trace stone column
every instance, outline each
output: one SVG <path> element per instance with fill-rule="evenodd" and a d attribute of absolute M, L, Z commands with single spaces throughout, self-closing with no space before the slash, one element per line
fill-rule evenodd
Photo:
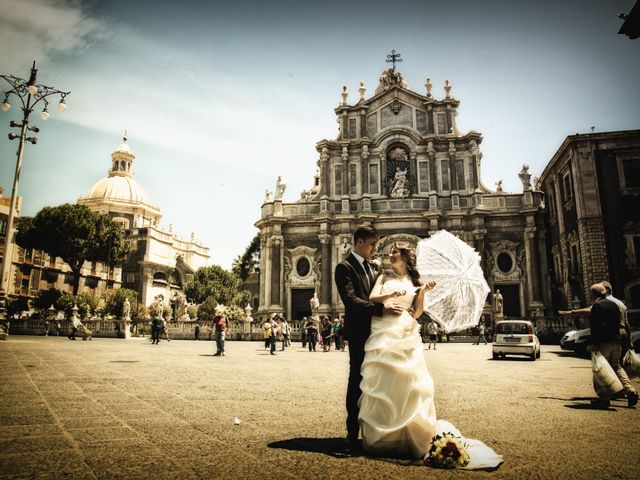
<path fill-rule="evenodd" d="M 341 158 L 342 162 L 341 166 L 342 172 L 342 181 L 341 204 L 341 209 L 342 213 L 349 213 L 349 176 L 348 159 L 349 161 L 348 147 L 343 145 L 342 150 Z"/>
<path fill-rule="evenodd" d="M 486 229 L 476 229 L 471 233 L 473 233 L 474 243 L 474 247 L 479 254 L 481 258 L 480 262 L 483 272 L 489 273 L 485 271 L 486 265 L 485 257 L 484 252 L 484 241 L 487 231 Z"/>
<path fill-rule="evenodd" d="M 321 192 L 325 195 L 331 195 L 331 180 L 330 176 L 329 151 L 327 147 L 322 147 L 322 149 L 319 161 L 320 175 L 321 188 Z"/>
<path fill-rule="evenodd" d="M 266 238 L 264 253 L 265 253 L 264 278 L 264 305 L 267 309 L 271 304 L 272 276 L 272 239 L 269 237 Z M 264 274 L 261 270 L 261 276 Z"/>
<path fill-rule="evenodd" d="M 324 233 L 318 235 L 322 247 L 322 277 L 320 287 L 320 307 L 329 308 L 331 301 L 331 294 L 332 276 L 331 265 L 332 267 L 331 258 L 331 245 L 332 237 L 328 234 Z"/>
<path fill-rule="evenodd" d="M 533 226 L 529 226 L 525 228 L 524 238 L 527 270 L 527 274 L 529 279 L 528 292 L 529 293 L 528 298 L 530 309 L 537 308 L 541 305 L 539 271 L 539 265 L 537 251 L 537 244 L 536 240 L 537 232 L 537 227 Z"/>
<path fill-rule="evenodd" d="M 281 273 L 282 267 L 281 262 L 283 238 L 281 235 L 273 235 L 271 238 L 272 243 L 271 252 L 271 273 L 270 277 L 271 287 L 271 305 L 281 306 L 282 298 L 282 290 Z"/>
<path fill-rule="evenodd" d="M 419 189 L 418 182 L 418 173 L 417 152 L 411 152 L 409 156 L 410 163 L 411 181 L 411 190 L 413 194 L 417 194 Z M 414 117 L 415 115 L 415 109 L 414 111 Z"/>
<path fill-rule="evenodd" d="M 266 307 L 267 303 L 267 298 L 265 294 L 267 281 L 266 282 L 267 262 L 267 241 L 265 236 L 261 236 L 260 241 L 261 252 L 260 259 L 260 271 L 261 273 L 259 277 L 260 284 L 259 287 L 259 309 Z"/>

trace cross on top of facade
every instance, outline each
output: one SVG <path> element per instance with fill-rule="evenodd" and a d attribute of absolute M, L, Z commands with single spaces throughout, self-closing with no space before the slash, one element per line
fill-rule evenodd
<path fill-rule="evenodd" d="M 393 67 L 392 67 L 394 71 L 395 69 L 395 64 L 398 63 L 402 62 L 401 55 L 394 50 L 393 51 L 392 49 L 391 54 L 387 55 L 387 58 L 386 63 L 392 63 Z"/>

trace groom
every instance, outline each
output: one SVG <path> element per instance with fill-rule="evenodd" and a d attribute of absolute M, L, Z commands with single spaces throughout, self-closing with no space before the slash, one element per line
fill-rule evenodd
<path fill-rule="evenodd" d="M 335 275 L 335 283 L 345 308 L 343 338 L 349 342 L 349 353 L 350 367 L 346 399 L 347 417 L 347 433 L 346 442 L 349 447 L 355 447 L 358 439 L 359 431 L 358 415 L 359 411 L 358 402 L 361 394 L 360 385 L 362 378 L 360 371 L 365 355 L 364 347 L 366 341 L 370 334 L 371 320 L 372 316 L 382 316 L 385 308 L 389 312 L 399 315 L 405 309 L 398 303 L 376 304 L 369 301 L 369 296 L 378 275 L 376 269 L 369 263 L 375 253 L 379 238 L 378 233 L 374 227 L 369 225 L 357 227 L 353 237 L 353 248 L 351 253 L 340 263 L 336 266 Z"/>

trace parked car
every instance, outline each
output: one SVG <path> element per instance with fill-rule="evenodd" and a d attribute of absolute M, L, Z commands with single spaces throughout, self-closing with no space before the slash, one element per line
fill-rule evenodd
<path fill-rule="evenodd" d="M 580 354 L 585 354 L 590 351 L 590 344 L 591 338 L 590 327 L 585 329 L 568 331 L 560 341 L 561 348 L 565 350 L 572 350 Z"/>
<path fill-rule="evenodd" d="M 533 325 L 530 321 L 518 320 L 507 320 L 496 323 L 495 332 L 493 336 L 492 351 L 494 360 L 507 355 L 523 355 L 527 356 L 533 361 L 541 356 L 540 343 Z"/>

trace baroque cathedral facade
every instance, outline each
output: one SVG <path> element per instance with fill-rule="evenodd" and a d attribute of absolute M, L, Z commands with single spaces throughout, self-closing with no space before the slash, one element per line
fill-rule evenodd
<path fill-rule="evenodd" d="M 335 111 L 340 126 L 338 139 L 320 141 L 315 145 L 319 156 L 313 188 L 291 204 L 283 201 L 284 184 L 279 177 L 274 194 L 267 191 L 256 226 L 260 230 L 261 252 L 258 318 L 262 319 L 274 313 L 281 313 L 291 320 L 299 320 L 310 313 L 309 300 L 316 294 L 320 301 L 319 313 L 337 318 L 344 310 L 333 280 L 334 268 L 350 251 L 353 231 L 361 224 L 372 224 L 382 236 L 377 253 L 384 257 L 394 241 L 403 240 L 413 244 L 444 228 L 480 251 L 484 273 L 492 292 L 499 290 L 504 297 L 504 316 L 523 317 L 541 317 L 549 313 L 550 295 L 547 287 L 546 245 L 543 194 L 531 182 L 527 165 L 519 172 L 523 193 L 504 193 L 499 181 L 495 192 L 483 185 L 480 173 L 482 135 L 476 131 L 460 132 L 455 123 L 460 102 L 452 96 L 449 81 L 444 84 L 444 98 L 436 99 L 432 93 L 432 84 L 427 78 L 424 95 L 411 90 L 398 70 L 391 68 L 383 72 L 373 96 L 367 98 L 365 85 L 360 84 L 358 101 L 350 105 L 346 86 L 342 93 L 342 101 Z M 484 313 L 491 319 L 490 296 Z"/>

